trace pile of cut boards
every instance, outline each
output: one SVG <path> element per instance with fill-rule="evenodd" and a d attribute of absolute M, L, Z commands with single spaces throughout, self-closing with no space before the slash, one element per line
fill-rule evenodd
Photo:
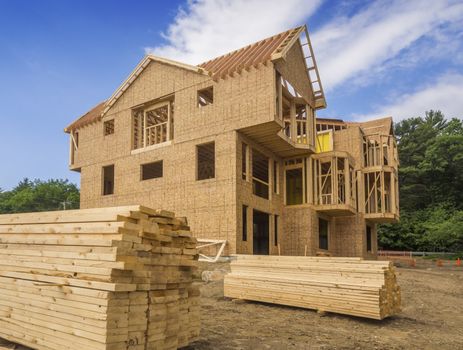
<path fill-rule="evenodd" d="M 197 265 L 196 239 L 192 237 L 185 218 L 175 218 L 172 212 L 151 209 L 140 206 L 121 207 L 6 215 L 0 215 L 0 337 L 35 349 L 54 350 L 72 349 L 79 350 L 115 350 L 176 349 L 187 345 L 198 338 L 200 329 L 199 311 L 199 290 L 192 282 L 193 272 Z"/>
<path fill-rule="evenodd" d="M 279 304 L 376 319 L 382 319 L 400 312 L 400 289 L 397 284 L 393 264 L 385 261 L 369 261 L 358 258 L 316 257 L 271 256 L 238 255 L 231 265 L 231 273 L 225 276 L 224 289 L 224 295 L 227 297 Z"/>

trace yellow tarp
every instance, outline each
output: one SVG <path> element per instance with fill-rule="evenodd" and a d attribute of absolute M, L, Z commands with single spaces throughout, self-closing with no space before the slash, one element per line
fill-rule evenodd
<path fill-rule="evenodd" d="M 331 130 L 327 131 L 325 131 L 317 133 L 316 148 L 316 153 L 326 152 L 334 150 L 333 149 L 333 140 L 332 136 L 333 134 Z"/>

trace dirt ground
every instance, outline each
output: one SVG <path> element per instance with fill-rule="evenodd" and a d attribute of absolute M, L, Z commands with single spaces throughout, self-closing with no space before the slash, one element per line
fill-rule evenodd
<path fill-rule="evenodd" d="M 197 350 L 214 349 L 440 349 L 463 349 L 463 267 L 437 267 L 431 262 L 418 262 L 415 268 L 397 268 L 398 282 L 402 289 L 403 312 L 397 316 L 381 321 L 331 314 L 319 315 L 315 311 L 261 303 L 227 299 L 223 297 L 223 281 L 202 283 L 202 328 L 201 339 L 188 348 Z M 221 266 L 202 266 L 203 270 L 228 269 L 228 263 Z"/>
<path fill-rule="evenodd" d="M 333 314 L 319 315 L 315 311 L 255 302 L 228 299 L 223 297 L 223 281 L 201 282 L 202 298 L 202 326 L 201 339 L 184 350 L 229 349 L 400 349 L 463 349 L 463 267 L 437 267 L 431 262 L 419 262 L 415 268 L 397 268 L 398 282 L 402 289 L 403 311 L 400 315 L 381 321 L 377 321 Z M 218 264 L 202 264 L 198 277 L 203 270 L 230 270 L 227 262 Z M 22 347 L 17 347 L 0 339 L 0 349 L 26 349 Z"/>

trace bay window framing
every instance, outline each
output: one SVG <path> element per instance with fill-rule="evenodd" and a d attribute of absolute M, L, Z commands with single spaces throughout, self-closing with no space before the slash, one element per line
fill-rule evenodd
<path fill-rule="evenodd" d="M 284 125 L 283 130 L 283 134 L 297 144 L 315 146 L 315 120 L 314 110 L 286 79 L 285 79 L 276 71 L 276 76 L 275 105 L 277 118 L 283 121 Z"/>
<path fill-rule="evenodd" d="M 356 208 L 356 193 L 357 189 L 356 182 L 356 173 L 354 167 L 353 161 L 345 152 L 332 152 L 313 156 L 313 171 L 314 175 L 313 190 L 313 203 L 316 205 L 334 205 L 345 204 Z"/>

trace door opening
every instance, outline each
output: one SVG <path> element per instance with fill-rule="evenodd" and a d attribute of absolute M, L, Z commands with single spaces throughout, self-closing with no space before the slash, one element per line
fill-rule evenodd
<path fill-rule="evenodd" d="M 269 214 L 265 213 L 255 210 L 253 210 L 253 255 L 269 255 Z"/>

